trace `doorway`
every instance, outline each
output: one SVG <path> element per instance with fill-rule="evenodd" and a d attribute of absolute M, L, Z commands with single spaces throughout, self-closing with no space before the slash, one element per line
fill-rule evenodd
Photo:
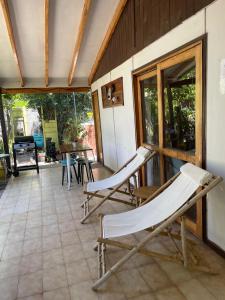
<path fill-rule="evenodd" d="M 203 130 L 202 83 L 202 43 L 200 42 L 192 46 L 164 58 L 153 65 L 143 73 L 135 74 L 134 80 L 136 95 L 135 100 L 137 145 L 144 145 L 153 149 L 158 153 L 155 157 L 143 170 L 141 178 L 142 184 L 160 186 L 178 172 L 181 166 L 187 162 L 191 162 L 201 167 L 203 158 Z M 187 216 L 187 227 L 198 237 L 202 238 L 202 201 L 199 201 L 197 205 L 188 211 Z"/>
<path fill-rule="evenodd" d="M 95 135 L 91 95 L 90 91 L 84 92 L 69 91 L 57 89 L 56 92 L 47 89 L 39 90 L 32 92 L 22 93 L 28 89 L 22 89 L 15 93 L 7 90 L 1 95 L 2 105 L 2 116 L 4 113 L 4 121 L 6 141 L 8 148 L 7 153 L 13 154 L 13 144 L 16 137 L 31 136 L 36 143 L 37 147 L 39 165 L 42 167 L 48 167 L 49 164 L 54 164 L 61 159 L 60 148 L 61 144 L 69 144 L 76 141 L 89 146 L 94 151 L 89 151 L 88 156 L 91 160 L 95 160 Z M 17 156 L 17 160 L 18 166 L 33 164 L 34 161 L 33 152 L 21 150 Z M 3 147 L 1 140 L 1 133 L 0 135 L 0 151 Z"/>
<path fill-rule="evenodd" d="M 100 113 L 99 104 L 98 91 L 94 91 L 92 94 L 92 100 L 93 112 L 95 128 L 96 143 L 97 161 L 103 164 L 104 159 L 103 158 L 103 154 L 102 139 L 101 124 Z"/>

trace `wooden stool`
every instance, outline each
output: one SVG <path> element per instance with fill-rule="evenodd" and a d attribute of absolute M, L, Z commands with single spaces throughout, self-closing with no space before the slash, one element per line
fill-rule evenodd
<path fill-rule="evenodd" d="M 136 189 L 135 188 L 133 192 L 133 196 L 137 197 L 136 198 L 136 206 L 138 206 L 145 200 L 154 193 L 156 192 L 159 187 L 157 186 L 142 186 L 144 187 L 140 187 Z"/>

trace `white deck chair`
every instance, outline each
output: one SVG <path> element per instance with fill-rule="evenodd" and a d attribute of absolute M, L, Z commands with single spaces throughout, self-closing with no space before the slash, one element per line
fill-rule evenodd
<path fill-rule="evenodd" d="M 188 264 L 187 247 L 185 236 L 184 215 L 188 209 L 217 185 L 223 179 L 219 176 L 215 177 L 210 173 L 189 163 L 181 167 L 180 172 L 175 179 L 169 181 L 170 184 L 166 183 L 161 189 L 162 192 L 151 201 L 142 206 L 124 213 L 102 216 L 100 224 L 101 228 L 101 236 L 98 240 L 99 274 L 99 279 L 93 286 L 94 291 L 123 265 L 131 257 L 138 252 L 145 255 L 163 258 L 176 262 L 183 263 L 186 268 Z M 157 235 L 168 229 L 171 224 L 179 218 L 181 218 L 181 236 L 179 235 L 181 242 L 181 249 L 176 245 L 178 251 L 175 256 L 170 256 L 146 250 L 143 246 Z M 110 245 L 130 250 L 125 256 L 106 272 L 105 259 L 105 249 L 106 245 Z M 111 238 L 119 237 L 135 233 L 147 229 L 150 231 L 144 239 L 135 245 L 131 245 L 110 239 Z M 207 272 L 207 268 L 198 266 L 196 260 L 191 256 L 196 269 Z"/>
<path fill-rule="evenodd" d="M 115 173 L 111 177 L 101 180 L 93 182 L 89 182 L 84 188 L 84 194 L 87 194 L 87 199 L 81 204 L 84 209 L 84 216 L 80 223 L 84 223 L 87 218 L 103 204 L 106 200 L 110 200 L 132 205 L 134 205 L 133 203 L 117 198 L 111 196 L 117 192 L 124 194 L 131 195 L 131 193 L 119 189 L 126 183 L 133 177 L 134 183 L 134 187 L 137 188 L 137 181 L 136 174 L 146 162 L 150 160 L 155 154 L 155 152 L 141 146 L 137 150 L 135 155 L 127 162 Z M 89 201 L 94 197 L 101 198 L 101 201 L 89 211 Z M 107 195 L 103 195 L 98 192 L 109 189 L 110 190 Z"/>

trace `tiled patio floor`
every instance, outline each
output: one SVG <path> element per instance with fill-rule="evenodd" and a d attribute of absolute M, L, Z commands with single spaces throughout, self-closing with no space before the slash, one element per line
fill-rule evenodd
<path fill-rule="evenodd" d="M 91 290 L 92 282 L 97 278 L 97 265 L 96 252 L 92 249 L 98 234 L 99 225 L 96 215 L 87 224 L 81 225 L 79 221 L 82 215 L 80 204 L 83 198 L 81 187 L 74 183 L 70 191 L 61 186 L 61 168 L 42 169 L 39 176 L 33 171 L 25 172 L 18 177 L 11 180 L 0 200 L 0 250 L 1 254 L 0 271 L 0 300 L 22 299 L 37 300 L 58 300 L 121 299 L 146 300 L 157 299 L 162 300 L 201 299 L 225 299 L 225 260 L 218 256 L 205 246 L 199 243 L 198 251 L 219 274 L 214 276 L 185 270 L 182 266 L 138 255 L 125 265 L 117 275 L 113 277 L 96 293 Z M 107 260 L 110 265 L 117 260 L 124 252 L 108 247 Z M 152 248 L 166 251 L 171 245 L 165 237 L 154 241 Z M 107 212 L 123 211 L 127 208 L 118 204 L 105 203 L 103 210 Z M 95 176 L 107 176 L 107 170 L 95 170 Z M 137 234 L 128 240 L 138 240 L 144 234 Z"/>

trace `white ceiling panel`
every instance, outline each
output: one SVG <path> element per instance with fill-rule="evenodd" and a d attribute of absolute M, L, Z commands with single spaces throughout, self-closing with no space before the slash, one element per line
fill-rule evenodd
<path fill-rule="evenodd" d="M 23 77 L 28 78 L 43 78 L 44 70 L 44 0 L 8 0 L 10 14 L 13 26 L 13 29 L 19 57 L 21 65 L 21 69 Z"/>
<path fill-rule="evenodd" d="M 91 12 L 89 18 L 80 52 L 77 68 L 75 72 L 75 77 L 84 77 L 89 75 L 90 71 L 102 42 L 112 18 L 112 17 L 119 2 L 119 0 L 96 0 L 98 1 L 93 1 L 92 6 Z"/>
<path fill-rule="evenodd" d="M 11 46 L 6 27 L 2 10 L 0 7 L 0 84 L 5 79 L 16 78 L 18 75 L 17 67 L 14 58 Z"/>
<path fill-rule="evenodd" d="M 24 79 L 25 87 L 45 87 L 45 65 L 45 13 L 44 6 L 45 0 L 8 0 L 9 11 L 17 49 L 19 61 L 21 66 L 21 72 Z M 83 9 L 84 0 L 49 0 L 49 86 L 67 86 L 67 81 L 71 64 L 75 44 L 77 37 Z M 89 74 L 103 39 L 119 2 L 119 0 L 92 0 L 84 35 L 73 80 L 73 86 L 87 86 Z M 2 11 L 0 10 L 0 86 L 5 87 L 19 87 L 19 74 L 15 59 L 13 55 Z"/>
<path fill-rule="evenodd" d="M 84 0 L 50 0 L 49 19 L 49 76 L 53 81 L 55 77 L 58 78 L 63 78 L 67 81 L 75 43 L 77 36 L 80 21 L 84 2 Z"/>

